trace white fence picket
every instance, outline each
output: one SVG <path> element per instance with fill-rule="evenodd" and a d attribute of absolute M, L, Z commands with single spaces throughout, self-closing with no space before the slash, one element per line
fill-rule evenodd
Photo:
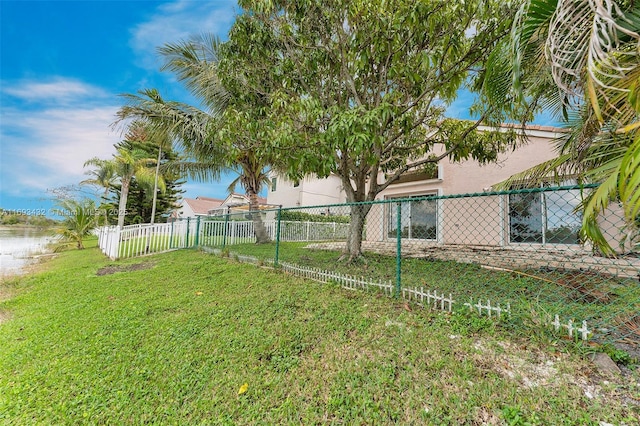
<path fill-rule="evenodd" d="M 253 221 L 194 220 L 160 224 L 140 224 L 123 227 L 111 226 L 102 227 L 97 231 L 99 247 L 103 253 L 113 260 L 120 258 L 132 257 L 182 248 L 193 247 L 197 240 L 201 245 L 210 246 L 222 245 L 224 238 L 227 245 L 246 243 L 254 238 Z M 342 239 L 348 231 L 348 224 L 339 223 L 281 221 L 280 241 L 314 241 Z M 385 294 L 394 295 L 394 284 L 377 282 L 369 278 L 344 275 L 335 272 L 289 264 L 281 261 L 282 268 L 287 272 L 317 281 L 324 282 L 334 281 L 344 288 L 352 290 L 374 288 L 381 289 Z M 452 294 L 447 295 L 422 288 L 402 288 L 401 297 L 427 307 L 452 312 L 455 301 Z M 487 300 L 485 305 L 480 299 L 476 303 L 472 301 L 462 304 L 478 314 L 499 317 L 512 314 L 509 302 L 505 307 Z M 593 332 L 589 330 L 584 320 L 579 327 L 571 318 L 567 323 L 561 323 L 556 314 L 553 320 L 548 322 L 557 331 L 565 328 L 570 338 L 575 335 L 586 341 Z M 277 221 L 265 221 L 265 226 L 270 235 L 275 236 Z M 260 262 L 257 258 L 240 255 L 239 260 L 256 264 Z"/>
<path fill-rule="evenodd" d="M 101 251 L 111 259 L 134 257 L 152 253 L 157 253 L 174 249 L 192 247 L 197 239 L 201 245 L 221 245 L 224 238 L 226 245 L 234 245 L 250 241 L 255 237 L 253 221 L 234 221 L 208 220 L 200 220 L 178 221 L 173 223 L 155 224 L 140 224 L 130 225 L 120 228 L 113 226 L 101 227 L 98 231 L 98 241 Z M 320 241 L 342 239 L 346 238 L 349 225 L 345 223 L 323 222 L 308 222 L 280 221 L 280 241 Z M 277 220 L 264 221 L 265 227 L 274 240 L 276 236 Z"/>

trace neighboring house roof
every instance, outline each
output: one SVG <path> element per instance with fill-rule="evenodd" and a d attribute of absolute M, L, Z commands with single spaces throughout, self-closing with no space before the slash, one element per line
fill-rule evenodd
<path fill-rule="evenodd" d="M 209 209 L 207 213 L 212 213 L 230 208 L 243 209 L 247 210 L 249 203 L 249 197 L 245 195 L 236 193 L 232 193 L 224 200 L 217 206 Z M 258 203 L 261 209 L 267 206 L 267 199 L 263 197 L 257 197 Z"/>
<path fill-rule="evenodd" d="M 192 211 L 197 215 L 207 215 L 209 211 L 216 208 L 221 206 L 224 200 L 206 197 L 201 197 L 199 196 L 194 199 L 188 198 L 183 199 L 183 203 L 188 204 Z"/>
<path fill-rule="evenodd" d="M 222 202 L 225 200 L 214 198 L 201 196 L 197 196 L 196 199 L 199 200 L 209 201 L 216 202 Z"/>

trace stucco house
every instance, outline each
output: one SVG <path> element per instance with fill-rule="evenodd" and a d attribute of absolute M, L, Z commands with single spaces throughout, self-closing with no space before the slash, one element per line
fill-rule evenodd
<path fill-rule="evenodd" d="M 208 215 L 213 216 L 218 216 L 230 213 L 235 213 L 248 211 L 250 202 L 248 196 L 246 195 L 236 193 L 232 193 L 225 199 L 222 202 L 219 206 L 209 209 Z M 261 210 L 268 208 L 267 199 L 263 197 L 258 197 L 258 205 Z"/>
<path fill-rule="evenodd" d="M 346 195 L 343 189 L 341 180 L 333 174 L 325 179 L 320 179 L 308 177 L 298 182 L 293 182 L 278 174 L 272 173 L 270 177 L 270 183 L 267 194 L 267 204 L 285 207 L 314 206 L 318 205 L 341 204 L 346 202 Z"/>
<path fill-rule="evenodd" d="M 446 158 L 440 161 L 435 176 L 409 172 L 380 193 L 376 199 L 383 200 L 401 199 L 401 229 L 403 237 L 428 244 L 447 245 L 459 244 L 498 247 L 532 245 L 574 246 L 579 245 L 578 231 L 582 220 L 581 214 L 574 208 L 580 203 L 582 195 L 578 189 L 566 190 L 561 192 L 502 195 L 490 195 L 494 185 L 521 171 L 555 157 L 554 140 L 562 135 L 562 129 L 546 126 L 530 125 L 521 134 L 527 140 L 515 150 L 501 154 L 495 163 L 481 165 L 475 161 L 453 162 Z M 344 203 L 347 199 L 340 180 L 336 175 L 321 179 L 310 177 L 296 183 L 274 174 L 267 198 L 268 203 L 289 207 Z M 365 240 L 382 241 L 395 238 L 397 226 L 397 203 L 375 204 L 368 215 Z M 609 231 L 612 246 L 618 245 L 621 222 L 615 209 L 602 216 L 603 224 Z M 482 196 L 410 201 L 412 197 L 447 196 L 472 193 L 487 194 Z M 443 152 L 444 147 L 436 145 L 435 154 Z M 574 183 L 569 178 L 565 184 Z"/>
<path fill-rule="evenodd" d="M 201 196 L 197 196 L 196 198 L 184 198 L 180 206 L 177 210 L 175 216 L 180 219 L 193 218 L 200 216 L 209 216 L 209 211 L 220 207 L 225 200 Z"/>
<path fill-rule="evenodd" d="M 222 215 L 229 213 L 235 213 L 249 210 L 249 198 L 245 195 L 233 193 L 228 195 L 226 199 L 220 199 L 201 196 L 194 198 L 186 198 L 182 200 L 182 204 L 177 210 L 174 216 L 181 219 Z M 262 209 L 267 207 L 267 199 L 263 197 L 258 197 L 258 202 Z"/>

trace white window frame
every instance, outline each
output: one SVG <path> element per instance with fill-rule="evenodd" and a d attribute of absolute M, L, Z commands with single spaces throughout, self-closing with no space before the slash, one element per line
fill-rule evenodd
<path fill-rule="evenodd" d="M 507 238 L 507 244 L 512 245 L 525 245 L 546 246 L 548 245 L 556 247 L 570 247 L 580 245 L 579 242 L 572 243 L 562 242 L 547 242 L 547 232 L 549 231 L 548 222 L 548 209 L 547 198 L 544 194 L 549 194 L 554 192 L 541 191 L 532 193 L 540 196 L 541 213 L 540 211 L 541 227 L 541 237 L 540 241 L 513 241 L 513 238 L 511 226 L 511 213 L 510 215 L 511 203 L 510 194 L 505 196 L 506 200 L 505 224 L 506 224 L 504 231 Z M 571 181 L 569 182 L 564 182 L 563 185 L 569 185 L 576 182 Z M 542 183 L 539 188 L 544 188 L 546 184 Z"/>
<path fill-rule="evenodd" d="M 409 199 L 426 197 L 439 196 L 441 191 L 439 190 L 427 190 L 426 192 L 414 194 L 396 194 L 384 196 L 387 203 L 385 215 L 386 218 L 384 230 L 387 239 L 393 240 L 397 237 L 393 236 L 390 236 L 390 232 L 396 225 L 395 220 L 392 224 L 392 219 L 396 215 L 396 210 L 391 210 L 397 208 L 397 204 L 391 200 L 406 200 L 402 203 L 410 203 Z M 436 234 L 435 238 L 413 238 L 412 235 L 411 216 L 409 216 L 409 227 L 408 236 L 401 239 L 405 240 L 431 242 L 442 242 L 442 200 L 437 199 L 435 212 L 436 218 L 435 222 L 436 226 Z"/>

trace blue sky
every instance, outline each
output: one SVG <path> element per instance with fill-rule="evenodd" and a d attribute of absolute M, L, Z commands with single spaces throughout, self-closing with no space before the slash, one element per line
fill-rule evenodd
<path fill-rule="evenodd" d="M 194 0 L 160 1 L 143 0 L 121 1 L 24 1 L 0 0 L 0 207 L 7 209 L 45 209 L 51 206 L 50 189 L 75 184 L 85 178 L 83 164 L 90 157 L 109 158 L 114 151 L 113 144 L 121 140 L 120 130 L 111 127 L 122 101 L 118 94 L 133 93 L 144 88 L 156 87 L 166 99 L 194 102 L 169 73 L 159 73 L 160 62 L 155 50 L 160 45 L 186 38 L 195 33 L 213 32 L 225 37 L 239 9 L 235 1 L 198 1 Z M 186 184 L 187 198 L 201 195 L 225 198 L 228 179 L 222 182 Z"/>
<path fill-rule="evenodd" d="M 172 75 L 159 72 L 160 62 L 155 49 L 167 42 L 174 42 L 202 32 L 214 32 L 224 39 L 239 9 L 235 1 L 178 0 L 174 1 L 133 0 L 125 1 L 22 1 L 0 0 L 0 207 L 7 209 L 46 209 L 51 207 L 51 189 L 76 184 L 85 178 L 83 164 L 90 157 L 110 158 L 114 151 L 113 144 L 121 140 L 120 130 L 112 128 L 116 112 L 123 102 L 118 94 L 135 92 L 145 88 L 157 88 L 166 99 L 194 102 Z M 220 182 L 202 183 L 187 182 L 185 197 L 206 196 L 225 198 L 227 185 L 233 177 L 227 177 Z M 449 108 L 450 116 L 465 116 L 470 99 L 463 95 Z"/>

